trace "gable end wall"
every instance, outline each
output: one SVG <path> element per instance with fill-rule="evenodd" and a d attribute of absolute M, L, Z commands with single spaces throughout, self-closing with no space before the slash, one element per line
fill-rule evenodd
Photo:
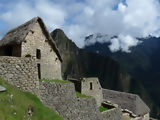
<path fill-rule="evenodd" d="M 102 88 L 99 82 L 98 78 L 84 78 L 81 84 L 81 93 L 89 96 L 93 96 L 96 100 L 98 106 L 101 106 L 101 104 L 103 100 Z M 90 90 L 90 82 L 92 85 L 92 90 Z"/>
<path fill-rule="evenodd" d="M 61 63 L 57 55 L 49 43 L 48 39 L 46 37 L 43 33 L 42 29 L 39 24 L 38 21 L 33 27 L 26 37 L 24 42 L 22 42 L 22 52 L 21 56 L 24 57 L 27 55 L 31 55 L 32 57 L 36 59 L 36 49 L 39 49 L 41 52 L 41 59 L 37 59 L 37 63 L 40 63 L 41 69 L 41 79 L 62 79 L 61 74 Z"/>

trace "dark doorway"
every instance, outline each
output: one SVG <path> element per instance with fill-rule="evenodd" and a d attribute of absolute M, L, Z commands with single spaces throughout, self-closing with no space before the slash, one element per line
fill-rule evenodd
<path fill-rule="evenodd" d="M 12 56 L 13 54 L 13 47 L 11 46 L 7 46 L 5 52 L 6 55 L 8 56 Z"/>
<path fill-rule="evenodd" d="M 90 90 L 94 89 L 93 88 L 92 82 L 90 82 Z"/>
<path fill-rule="evenodd" d="M 36 57 L 37 59 L 41 59 L 41 53 L 40 49 L 36 49 Z"/>
<path fill-rule="evenodd" d="M 38 78 L 41 79 L 41 68 L 40 64 L 37 64 L 38 70 Z"/>

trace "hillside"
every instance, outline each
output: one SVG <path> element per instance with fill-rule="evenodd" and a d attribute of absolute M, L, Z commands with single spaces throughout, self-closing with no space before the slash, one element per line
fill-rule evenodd
<path fill-rule="evenodd" d="M 151 36 L 147 38 L 140 38 L 139 40 L 143 41 L 142 42 L 142 43 L 136 46 L 131 48 L 131 53 L 125 53 L 120 51 L 112 53 L 109 49 L 109 43 L 107 42 L 102 43 L 98 42 L 93 43 L 95 44 L 89 45 L 88 42 L 93 40 L 91 39 L 93 38 L 86 37 L 86 43 L 85 50 L 86 50 L 93 53 L 98 53 L 103 56 L 108 56 L 117 61 L 122 65 L 123 65 L 130 75 L 141 82 L 154 101 L 156 105 L 154 111 L 157 116 L 160 116 L 160 102 L 159 104 L 160 98 L 160 87 L 159 89 L 160 80 L 159 82 L 160 76 L 160 72 L 159 67 L 160 69 L 160 62 L 159 64 L 160 58 L 160 38 L 151 37 Z"/>
<path fill-rule="evenodd" d="M 79 77 L 98 77 L 103 88 L 111 89 L 139 94 L 146 103 L 150 105 L 150 108 L 152 108 L 152 103 L 147 94 L 141 83 L 133 79 L 119 64 L 119 63 L 108 57 L 104 57 L 95 53 L 89 53 L 82 49 L 80 49 L 69 39 L 67 37 L 62 30 L 58 29 L 57 29 L 51 33 L 51 35 L 55 41 L 59 49 L 62 56 L 63 61 L 62 66 L 62 70 L 63 78 L 66 79 L 70 77 L 78 78 Z"/>
<path fill-rule="evenodd" d="M 63 120 L 63 118 L 61 117 L 55 112 L 47 107 L 44 106 L 36 96 L 28 92 L 25 92 L 21 91 L 17 88 L 16 87 L 9 84 L 5 81 L 2 79 L 0 79 L 0 85 L 1 85 L 6 88 L 6 91 L 2 92 L 0 92 L 0 120 Z"/>
<path fill-rule="evenodd" d="M 130 76 L 121 68 L 119 64 L 110 58 L 106 57 L 103 57 L 97 54 L 91 53 L 89 53 L 83 50 L 78 48 L 74 43 L 65 36 L 64 32 L 58 29 L 51 33 L 51 35 L 56 42 L 62 56 L 63 61 L 62 66 L 62 70 L 63 78 L 65 79 L 68 77 L 73 77 L 77 78 L 82 77 L 92 77 L 97 76 L 101 79 L 101 83 L 103 87 L 110 88 L 114 88 L 118 90 L 123 90 L 128 91 L 128 86 L 130 85 L 123 86 L 122 82 L 126 82 L 125 83 L 130 81 Z"/>

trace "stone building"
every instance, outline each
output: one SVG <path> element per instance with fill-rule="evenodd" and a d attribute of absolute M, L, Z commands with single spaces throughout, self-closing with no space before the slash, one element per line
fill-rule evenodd
<path fill-rule="evenodd" d="M 91 78 L 84 78 L 79 80 L 73 79 L 68 79 L 75 84 L 75 88 L 77 92 L 78 91 L 82 94 L 88 95 L 89 96 L 93 96 L 96 100 L 98 106 L 102 106 L 101 105 L 103 98 L 102 92 L 102 88 L 99 82 L 98 78 L 94 77 L 89 77 Z"/>
<path fill-rule="evenodd" d="M 61 65 L 62 59 L 59 52 L 58 48 L 57 48 L 55 43 L 49 33 L 44 23 L 41 18 L 37 17 L 36 17 L 14 29 L 13 29 L 6 34 L 0 41 L 0 56 L 7 56 L 24 57 L 28 57 L 36 59 L 37 66 L 38 72 L 38 78 L 41 79 L 45 78 L 46 79 L 62 79 L 61 76 Z"/>

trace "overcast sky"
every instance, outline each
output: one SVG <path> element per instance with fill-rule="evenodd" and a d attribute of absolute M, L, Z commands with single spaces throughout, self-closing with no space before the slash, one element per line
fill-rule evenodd
<path fill-rule="evenodd" d="M 160 34 L 160 3 L 156 0 L 0 0 L 0 38 L 2 38 L 5 33 L 9 30 L 29 20 L 34 17 L 39 16 L 43 19 L 48 28 L 50 32 L 57 28 L 63 29 L 67 36 L 71 39 L 80 47 L 84 47 L 84 37 L 91 34 L 96 33 L 108 34 L 113 35 L 117 35 L 119 38 L 110 40 L 111 44 L 110 49 L 113 51 L 121 50 L 129 53 L 129 47 L 134 46 L 140 43 L 135 37 L 146 37 L 149 35 L 153 35 L 158 37 Z"/>

